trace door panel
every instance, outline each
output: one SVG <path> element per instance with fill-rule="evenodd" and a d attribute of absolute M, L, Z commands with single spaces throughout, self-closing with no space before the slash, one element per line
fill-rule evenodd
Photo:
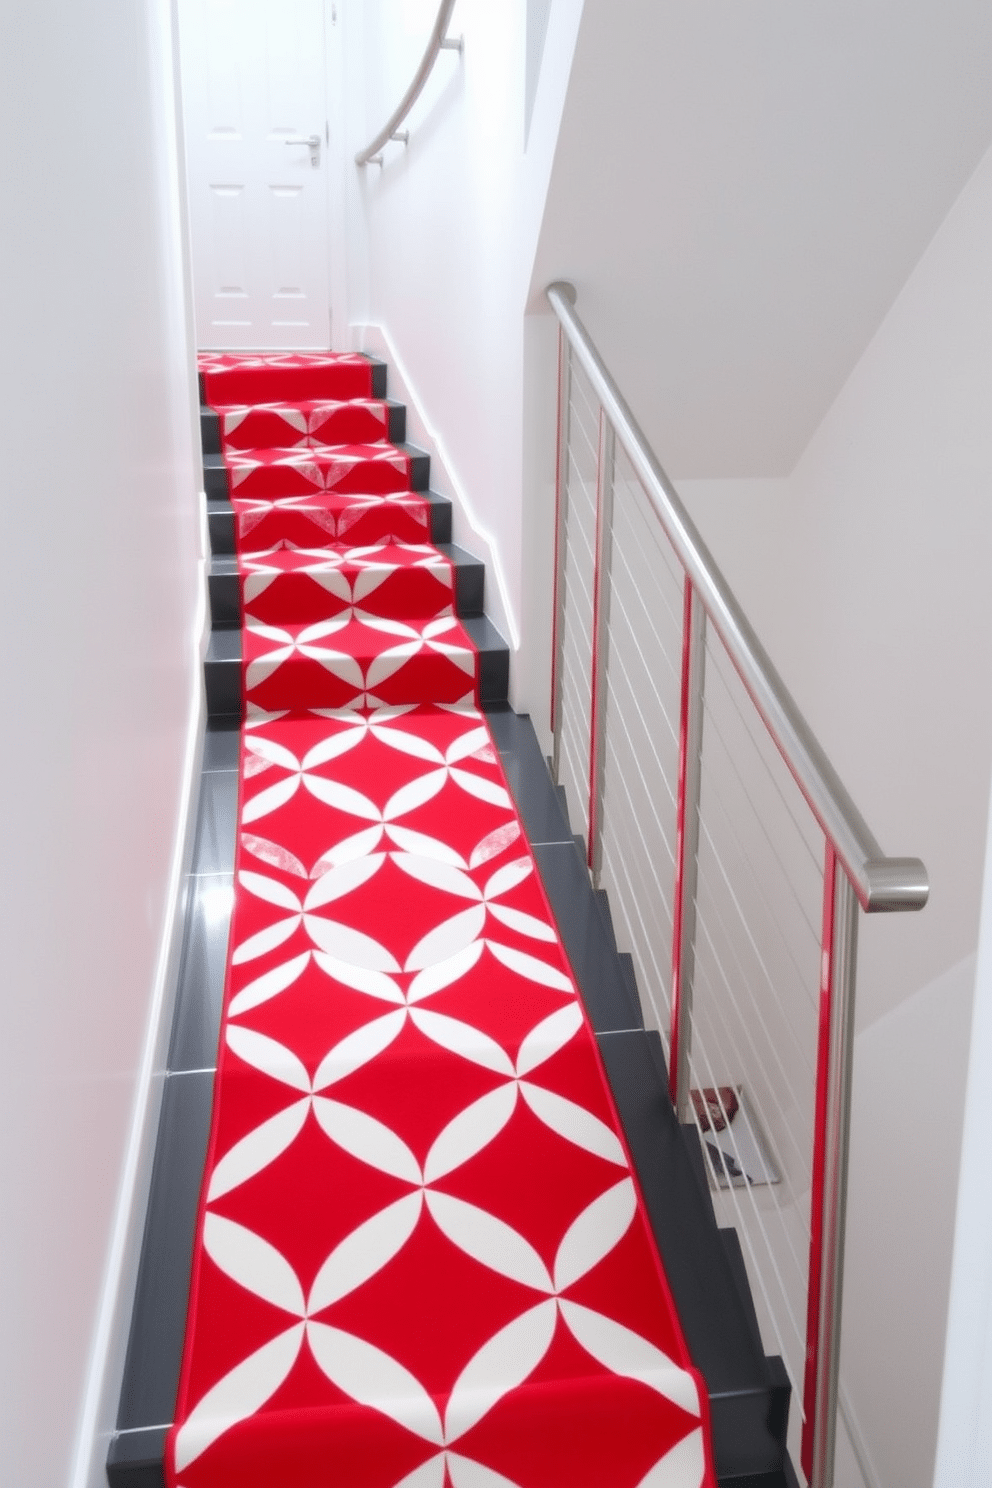
<path fill-rule="evenodd" d="M 325 348 L 329 346 L 328 220 L 325 163 L 326 102 L 324 0 L 180 0 L 180 36 L 197 333 L 200 348 Z"/>

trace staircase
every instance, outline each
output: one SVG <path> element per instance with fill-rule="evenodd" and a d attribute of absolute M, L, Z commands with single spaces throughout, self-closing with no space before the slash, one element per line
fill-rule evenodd
<path fill-rule="evenodd" d="M 241 621 L 241 597 L 235 553 L 234 512 L 231 503 L 230 477 L 222 453 L 219 415 L 205 405 L 201 410 L 205 486 L 212 555 L 209 583 L 213 627 L 205 667 L 208 716 L 214 721 L 239 721 L 243 717 Z M 451 542 L 452 513 L 450 500 L 430 490 L 430 456 L 406 443 L 406 410 L 400 403 L 388 402 L 388 439 L 409 460 L 409 486 L 430 501 L 430 540 L 455 566 L 457 612 L 480 655 L 480 697 L 484 707 L 506 702 L 509 677 L 509 653 L 505 642 L 483 612 L 484 565 Z M 386 364 L 372 360 L 372 397 L 385 400 Z"/>
<path fill-rule="evenodd" d="M 429 457 L 405 443 L 405 412 L 399 404 L 387 403 L 388 439 L 404 461 L 410 489 L 428 499 L 431 541 L 454 566 L 456 612 L 479 653 L 479 693 L 505 775 L 521 816 L 574 973 L 591 1020 L 692 1359 L 707 1383 L 717 1476 L 729 1488 L 787 1488 L 795 1482 L 784 1449 L 790 1391 L 780 1360 L 765 1359 L 736 1234 L 717 1228 L 696 1128 L 678 1128 L 667 1094 L 667 1078 L 658 1034 L 644 1028 L 630 957 L 617 952 L 606 896 L 595 895 L 528 719 L 515 715 L 507 704 L 509 651 L 483 612 L 484 566 L 451 542 L 451 506 L 429 490 Z M 204 669 L 208 714 L 195 859 L 187 903 L 186 935 L 149 1209 L 118 1419 L 108 1458 L 108 1482 L 135 1488 L 164 1484 L 163 1455 L 176 1400 L 199 1190 L 207 1146 L 228 933 L 237 812 L 239 728 L 246 713 L 241 585 L 235 554 L 235 513 L 231 501 L 232 471 L 221 455 L 219 416 L 204 407 L 202 426 L 212 559 L 209 581 L 213 628 Z M 386 398 L 386 366 L 372 362 L 372 397 Z M 356 489 L 368 489 L 371 465 L 354 456 Z M 349 447 L 360 445 L 368 432 L 359 426 L 335 431 Z M 378 456 L 370 463 L 395 468 Z"/>

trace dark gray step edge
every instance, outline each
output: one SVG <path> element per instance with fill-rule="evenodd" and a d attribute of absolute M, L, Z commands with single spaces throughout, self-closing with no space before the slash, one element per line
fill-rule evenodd
<path fill-rule="evenodd" d="M 213 629 L 239 628 L 242 622 L 240 579 L 237 561 L 234 555 L 219 555 L 212 558 L 208 575 L 208 587 Z M 454 544 L 436 544 L 439 550 L 453 564 L 455 587 L 454 600 L 456 612 L 461 617 L 483 614 L 485 563 Z"/>
<path fill-rule="evenodd" d="M 711 1202 L 702 1191 L 667 1092 L 667 1077 L 658 1033 L 652 1030 L 599 1035 L 600 1047 L 690 1354 L 705 1380 L 709 1396 L 715 1464 L 719 1479 L 780 1471 L 784 1458 L 790 1387 L 780 1360 L 766 1358 L 752 1327 L 753 1310 L 742 1301 L 725 1242 L 713 1218 Z"/>

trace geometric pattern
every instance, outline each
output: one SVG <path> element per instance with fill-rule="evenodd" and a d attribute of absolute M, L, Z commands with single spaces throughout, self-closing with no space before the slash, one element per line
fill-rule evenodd
<path fill-rule="evenodd" d="M 704 1388 L 689 1359 L 588 1022 L 476 696 L 477 658 L 452 612 L 451 566 L 428 544 L 396 538 L 390 494 L 377 496 L 381 533 L 356 547 L 326 536 L 304 548 L 285 535 L 265 550 L 239 540 L 248 716 L 242 739 L 236 882 L 212 1124 L 199 1216 L 179 1399 L 165 1459 L 171 1488 L 325 1488 L 696 1488 L 713 1483 Z M 305 359 L 246 358 L 271 404 L 279 365 Z M 244 396 L 232 357 L 207 392 L 226 378 Z M 329 398 L 328 356 L 314 359 Z"/>

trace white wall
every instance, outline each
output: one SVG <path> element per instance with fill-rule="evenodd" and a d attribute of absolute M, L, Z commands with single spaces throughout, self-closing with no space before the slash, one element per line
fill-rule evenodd
<path fill-rule="evenodd" d="M 488 611 L 515 646 L 522 630 L 522 463 L 524 318 L 531 263 L 582 0 L 559 0 L 552 6 L 526 152 L 524 148 L 526 0 L 491 5 L 482 0 L 458 0 L 449 31 L 464 36 L 464 55 L 443 55 L 409 120 L 410 144 L 387 146 L 384 168 L 370 167 L 351 184 L 349 281 L 351 320 L 373 324 L 373 333 L 357 333 L 359 345 L 387 353 L 439 457 L 437 487 L 455 496 L 455 539 L 487 559 Z M 350 155 L 371 137 L 401 97 L 420 59 L 437 6 L 431 0 L 389 0 L 375 7 L 338 7 L 355 110 L 346 136 Z M 519 690 L 521 667 L 510 671 Z"/>
<path fill-rule="evenodd" d="M 586 0 L 534 268 L 535 301 L 550 278 L 571 277 L 579 290 L 579 308 L 672 477 L 782 476 L 792 468 L 921 254 L 992 139 L 992 9 L 981 0 L 836 0 L 828 5 L 795 5 L 792 0 L 715 0 L 693 5 L 677 0 Z"/>
<path fill-rule="evenodd" d="M 0 242 L 4 533 L 8 558 L 2 593 L 5 708 L 3 747 L 5 873 L 0 909 L 2 1034 L 0 1038 L 0 1480 L 39 1488 L 85 1481 L 90 1435 L 107 1406 L 104 1363 L 117 1297 L 129 1186 L 139 1177 L 135 1140 L 147 1085 L 153 1003 L 161 994 L 196 689 L 199 530 L 188 374 L 190 365 L 172 105 L 168 0 L 94 0 L 90 5 L 8 6 L 0 54 L 0 111 L 6 143 L 2 171 L 5 226 Z"/>
<path fill-rule="evenodd" d="M 960 1180 L 957 1202 L 954 1252 L 934 1488 L 984 1488 L 992 1478 L 992 1194 L 988 1179 L 988 1144 L 992 1121 L 992 817 L 990 813 L 973 1014 Z"/>
<path fill-rule="evenodd" d="M 931 872 L 931 903 L 918 917 L 874 917 L 862 925 L 844 1360 L 844 1372 L 880 1481 L 915 1488 L 929 1484 L 933 1467 L 971 1008 L 971 970 L 977 938 L 992 741 L 992 587 L 988 580 L 992 538 L 992 152 L 968 183 L 788 479 L 759 482 L 682 482 L 679 488 L 811 723 L 886 851 L 920 853 Z"/>

